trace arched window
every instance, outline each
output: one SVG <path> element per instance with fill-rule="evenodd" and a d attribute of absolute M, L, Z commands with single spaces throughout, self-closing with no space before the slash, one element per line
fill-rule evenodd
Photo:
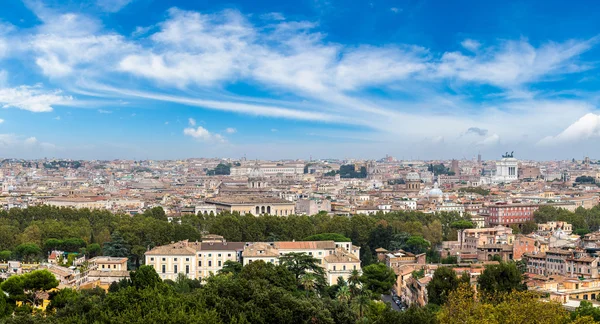
<path fill-rule="evenodd" d="M 260 211 L 259 206 L 256 206 L 256 215 L 259 215 L 260 213 Z"/>

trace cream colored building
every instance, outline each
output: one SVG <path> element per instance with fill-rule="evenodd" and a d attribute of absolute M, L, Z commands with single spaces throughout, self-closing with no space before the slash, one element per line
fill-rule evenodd
<path fill-rule="evenodd" d="M 290 253 L 304 253 L 317 259 L 326 272 L 327 279 L 329 284 L 335 284 L 340 276 L 347 280 L 353 270 L 361 271 L 360 262 L 360 247 L 355 246 L 348 242 L 320 241 L 297 242 L 293 241 L 275 242 L 257 242 L 253 243 L 237 242 L 227 242 L 221 237 L 217 235 L 207 235 L 202 242 L 190 242 L 186 240 L 156 247 L 145 253 L 145 264 L 153 266 L 162 279 L 176 280 L 180 272 L 193 279 L 199 279 L 207 277 L 211 273 L 215 274 L 222 269 L 226 261 L 233 261 L 240 262 L 245 266 L 253 262 L 262 261 L 278 265 L 280 256 Z"/>
<path fill-rule="evenodd" d="M 230 196 L 228 197 L 220 197 L 207 200 L 206 203 L 215 205 L 217 213 L 224 212 L 237 212 L 243 215 L 246 214 L 260 215 L 265 214 L 279 216 L 287 216 L 295 214 L 295 203 L 284 199 L 269 197 L 245 196 Z"/>
<path fill-rule="evenodd" d="M 216 274 L 222 269 L 226 261 L 240 262 L 241 258 L 241 253 L 245 245 L 245 242 L 228 242 L 218 235 L 207 235 L 202 242 L 190 242 L 186 240 L 162 246 L 159 246 L 145 253 L 145 264 L 153 266 L 161 278 L 175 280 L 180 273 L 184 274 L 188 277 L 194 279 L 200 279 L 209 276 L 211 273 Z"/>

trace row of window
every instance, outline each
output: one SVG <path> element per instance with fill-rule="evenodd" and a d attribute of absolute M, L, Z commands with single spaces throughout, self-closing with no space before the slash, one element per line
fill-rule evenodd
<path fill-rule="evenodd" d="M 216 257 L 221 258 L 222 256 L 222 254 L 220 253 L 216 255 L 218 256 Z M 208 257 L 212 257 L 212 253 L 208 253 L 207 255 Z M 190 261 L 190 258 L 185 258 L 185 261 L 188 262 Z M 152 262 L 154 261 L 154 257 L 151 257 L 150 260 Z M 231 253 L 229 253 L 228 252 L 227 257 L 231 257 Z M 174 258 L 173 261 L 178 261 L 178 258 Z M 165 259 L 163 256 L 162 261 L 166 261 L 166 257 Z M 198 257 L 202 257 L 202 254 L 198 254 Z"/>
<path fill-rule="evenodd" d="M 189 274 L 190 272 L 190 270 L 189 265 L 186 265 L 185 268 L 185 274 Z M 161 268 L 163 274 L 166 273 L 166 265 L 163 264 Z M 176 275 L 178 272 L 178 266 L 176 265 L 174 265 L 173 271 Z"/>

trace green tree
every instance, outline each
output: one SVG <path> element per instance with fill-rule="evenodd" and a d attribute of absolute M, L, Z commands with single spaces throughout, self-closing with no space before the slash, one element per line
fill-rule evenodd
<path fill-rule="evenodd" d="M 484 296 L 493 297 L 499 293 L 507 293 L 515 290 L 519 291 L 526 290 L 521 273 L 514 262 L 501 262 L 500 264 L 494 265 L 488 265 L 479 277 L 478 280 L 479 290 Z"/>
<path fill-rule="evenodd" d="M 239 274 L 242 270 L 243 269 L 243 265 L 241 263 L 229 260 L 224 262 L 223 267 L 219 271 L 220 274 L 230 273 L 234 275 L 235 275 Z"/>
<path fill-rule="evenodd" d="M 388 294 L 396 281 L 396 276 L 393 270 L 389 268 L 384 264 L 380 263 L 376 263 L 363 268 L 363 273 L 361 277 L 361 282 L 364 288 L 374 292 L 378 294 Z"/>
<path fill-rule="evenodd" d="M 135 271 L 130 272 L 130 277 L 132 286 L 138 289 L 141 289 L 149 287 L 155 287 L 159 285 L 162 281 L 159 276 L 156 272 L 154 268 L 151 266 L 144 265 L 139 268 Z"/>
<path fill-rule="evenodd" d="M 448 267 L 442 267 L 437 268 L 433 275 L 432 279 L 427 286 L 427 290 L 428 302 L 434 304 L 438 305 L 442 305 L 446 303 L 447 299 L 451 292 L 455 290 L 458 286 L 459 282 L 456 274 L 454 270 Z"/>
<path fill-rule="evenodd" d="M 419 236 L 411 236 L 406 242 L 405 246 L 405 250 L 412 253 L 417 254 L 425 253 L 430 246 L 431 246 L 430 242 L 426 241 L 423 237 Z"/>
<path fill-rule="evenodd" d="M 103 248 L 103 252 L 105 256 L 118 257 L 130 257 L 130 248 L 129 246 L 123 237 L 120 232 L 116 231 L 111 234 L 111 241 L 105 243 Z"/>
<path fill-rule="evenodd" d="M 12 252 L 8 250 L 2 250 L 4 251 L 0 251 L 0 261 L 8 261 L 10 260 L 12 256 Z"/>
<path fill-rule="evenodd" d="M 96 243 L 92 243 L 86 246 L 86 255 L 88 258 L 92 258 L 101 255 L 102 251 L 100 244 Z"/>
<path fill-rule="evenodd" d="M 14 251 L 17 258 L 25 262 L 31 262 L 40 258 L 42 254 L 42 251 L 37 244 L 31 243 L 24 243 L 16 246 Z"/>
<path fill-rule="evenodd" d="M 300 278 L 309 272 L 314 279 L 316 286 L 320 289 L 325 287 L 326 283 L 324 269 L 319 265 L 319 260 L 305 253 L 287 253 L 279 258 L 280 264 L 285 267 L 291 272 L 293 273 L 297 281 L 300 282 Z"/>

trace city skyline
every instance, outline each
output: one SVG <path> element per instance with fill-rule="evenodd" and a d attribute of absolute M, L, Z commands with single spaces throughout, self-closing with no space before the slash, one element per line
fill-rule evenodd
<path fill-rule="evenodd" d="M 186 1 L 115 0 L 81 1 L 31 1 L 9 0 L 0 16 L 0 106 L 0 148 L 2 156 L 27 159 L 49 157 L 80 159 L 172 159 L 202 157 L 246 157 L 250 159 L 379 158 L 388 154 L 399 159 L 469 159 L 481 153 L 485 159 L 496 160 L 506 151 L 514 151 L 519 159 L 542 160 L 596 158 L 592 149 L 600 137 L 600 117 L 597 74 L 598 36 L 592 14 L 595 4 L 541 2 L 501 4 L 385 1 L 344 2 L 334 1 L 304 1 L 293 5 L 263 1 L 236 1 L 225 4 L 190 4 Z"/>

